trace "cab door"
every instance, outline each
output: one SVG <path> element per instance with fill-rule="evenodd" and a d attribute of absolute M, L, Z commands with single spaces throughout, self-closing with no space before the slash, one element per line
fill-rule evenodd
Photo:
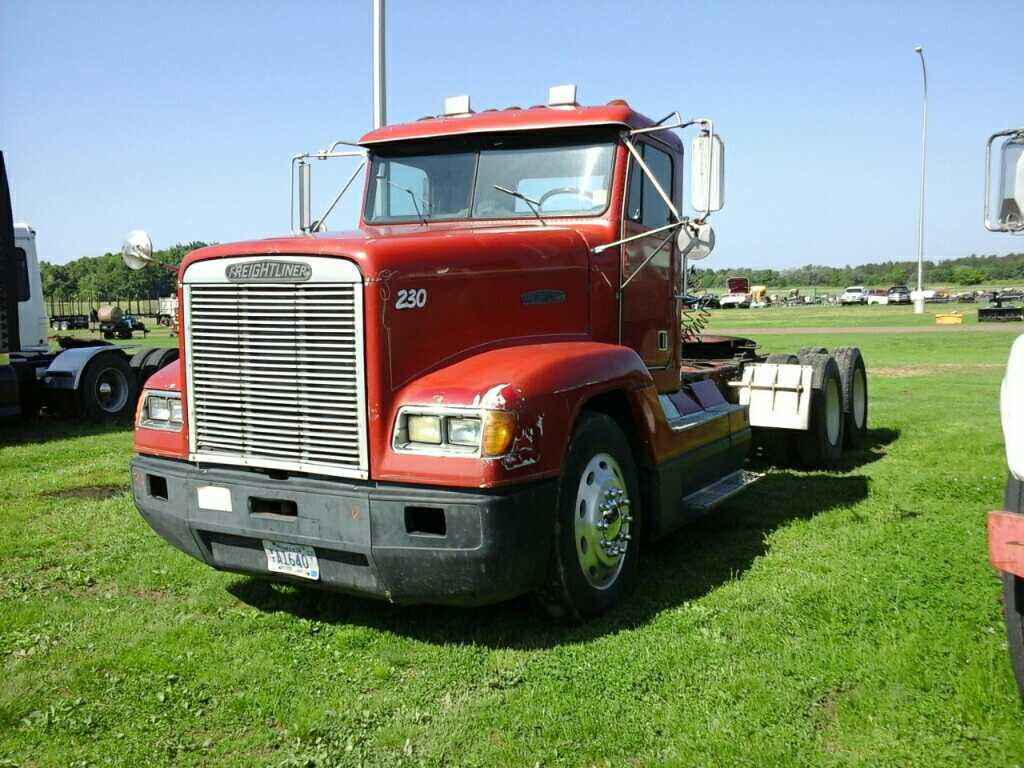
<path fill-rule="evenodd" d="M 679 323 L 675 291 L 676 279 L 676 230 L 670 230 L 624 244 L 622 248 L 622 282 L 630 280 L 620 297 L 622 304 L 622 343 L 636 350 L 652 373 L 668 370 L 675 359 L 674 351 L 678 345 Z M 630 156 L 626 202 L 623 214 L 622 237 L 631 237 L 674 222 L 671 211 L 643 171 Z M 678 210 L 677 177 L 672 154 L 649 141 L 637 143 L 637 149 L 663 189 L 672 196 Z M 670 390 L 678 388 L 678 373 L 674 371 L 667 377 Z M 656 251 L 656 255 L 645 265 L 644 261 Z M 667 238 L 668 242 L 658 250 L 659 245 Z"/>

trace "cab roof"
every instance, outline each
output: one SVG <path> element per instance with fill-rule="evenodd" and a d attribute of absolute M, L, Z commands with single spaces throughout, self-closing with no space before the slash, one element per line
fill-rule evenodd
<path fill-rule="evenodd" d="M 390 142 L 470 134 L 608 125 L 630 129 L 653 126 L 655 122 L 631 108 L 625 100 L 613 100 L 605 105 L 560 107 L 536 106 L 524 109 L 515 106 L 502 109 L 490 109 L 458 116 L 424 117 L 414 122 L 389 125 L 371 131 L 358 140 L 360 145 L 372 147 Z M 678 137 L 670 130 L 658 133 L 659 138 L 674 145 L 679 143 Z"/>

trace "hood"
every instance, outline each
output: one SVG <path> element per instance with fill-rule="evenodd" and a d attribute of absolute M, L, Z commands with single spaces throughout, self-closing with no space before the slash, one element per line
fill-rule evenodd
<path fill-rule="evenodd" d="M 182 264 L 182 272 L 197 261 L 238 256 L 296 255 L 333 256 L 355 262 L 364 278 L 367 366 L 380 366 L 381 384 L 390 390 L 399 389 L 427 371 L 439 369 L 458 360 L 495 347 L 590 337 L 589 244 L 579 229 L 556 226 L 474 226 L 452 225 L 369 227 L 351 232 L 296 236 L 215 246 L 191 252 Z"/>

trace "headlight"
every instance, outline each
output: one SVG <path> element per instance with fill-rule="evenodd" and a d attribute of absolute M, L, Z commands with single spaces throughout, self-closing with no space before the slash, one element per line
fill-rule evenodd
<path fill-rule="evenodd" d="M 448 431 L 448 441 L 453 444 L 467 446 L 475 448 L 480 445 L 481 427 L 481 419 L 477 417 L 449 417 L 447 421 Z"/>
<path fill-rule="evenodd" d="M 180 394 L 171 392 L 144 391 L 140 399 L 136 422 L 139 427 L 175 431 L 180 431 L 182 426 L 182 411 Z"/>
<path fill-rule="evenodd" d="M 432 415 L 408 415 L 407 420 L 408 442 L 430 445 L 438 445 L 442 444 L 441 425 L 441 417 Z"/>
<path fill-rule="evenodd" d="M 419 412 L 416 407 L 402 408 L 397 421 L 392 444 L 396 451 L 456 455 L 494 457 L 506 454 L 514 437 L 517 420 L 515 414 L 510 412 L 452 409 L 448 412 L 443 408 L 432 408 L 427 412 Z"/>

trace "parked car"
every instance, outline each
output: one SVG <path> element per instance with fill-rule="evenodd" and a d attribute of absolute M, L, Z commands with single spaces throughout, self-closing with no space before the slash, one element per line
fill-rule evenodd
<path fill-rule="evenodd" d="M 889 302 L 888 292 L 882 289 L 872 289 L 868 292 L 866 304 L 872 304 L 887 305 Z"/>
<path fill-rule="evenodd" d="M 866 289 L 862 286 L 852 286 L 846 288 L 839 298 L 839 303 L 843 305 L 852 304 L 864 304 L 868 303 L 868 294 Z"/>
<path fill-rule="evenodd" d="M 889 288 L 888 293 L 888 304 L 908 304 L 912 303 L 911 293 L 908 287 L 904 285 L 897 285 Z"/>

